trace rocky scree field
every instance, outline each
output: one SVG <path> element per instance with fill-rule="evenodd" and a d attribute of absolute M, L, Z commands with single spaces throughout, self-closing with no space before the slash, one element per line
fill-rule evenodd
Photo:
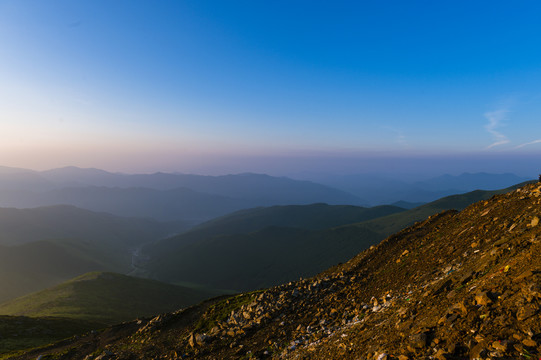
<path fill-rule="evenodd" d="M 541 184 L 530 184 L 509 193 L 476 203 L 459 212 L 449 211 L 438 214 L 401 231 L 358 255 L 350 261 L 314 277 L 255 292 L 209 300 L 196 306 L 150 319 L 140 319 L 32 351 L 12 358 L 19 359 L 84 359 L 369 359 L 380 360 L 401 359 L 539 359 L 541 355 Z"/>

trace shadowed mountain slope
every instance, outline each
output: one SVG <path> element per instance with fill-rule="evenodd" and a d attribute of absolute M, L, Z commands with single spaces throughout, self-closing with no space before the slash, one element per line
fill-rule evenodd
<path fill-rule="evenodd" d="M 473 204 L 460 212 L 446 211 L 388 237 L 378 245 L 362 252 L 345 264 L 330 269 L 314 278 L 293 282 L 258 292 L 242 294 L 228 299 L 216 299 L 182 311 L 139 323 L 134 322 L 109 330 L 98 336 L 85 337 L 47 349 L 36 350 L 18 358 L 31 359 L 40 354 L 54 354 L 59 359 L 82 359 L 99 348 L 107 338 L 107 352 L 114 359 L 141 359 L 162 357 L 196 359 L 240 359 L 245 358 L 274 359 L 439 359 L 507 359 L 538 358 L 541 354 L 541 263 L 541 184 L 530 184 L 514 191 Z M 122 338 L 113 339 L 111 333 L 124 331 Z"/>
<path fill-rule="evenodd" d="M 162 281 L 177 283 L 196 282 L 215 287 L 246 291 L 269 286 L 313 275 L 331 266 L 346 261 L 359 252 L 377 243 L 389 235 L 443 210 L 460 209 L 479 201 L 508 190 L 480 191 L 446 197 L 407 211 L 399 211 L 396 207 L 384 206 L 372 208 L 342 207 L 317 204 L 306 206 L 276 207 L 246 210 L 231 214 L 203 224 L 184 234 L 158 242 L 145 248 L 145 252 L 151 260 L 145 265 L 143 274 Z M 335 226 L 334 228 L 320 229 L 324 226 Z M 302 229 L 283 226 L 307 227 Z M 273 228 L 264 228 L 264 226 L 276 226 Z"/>
<path fill-rule="evenodd" d="M 404 211 L 404 209 L 392 206 L 380 206 L 371 208 L 343 205 L 313 204 L 309 205 L 294 205 L 253 208 L 242 210 L 211 220 L 199 225 L 180 235 L 158 241 L 145 249 L 154 256 L 162 251 L 168 253 L 180 246 L 210 238 L 210 237 L 243 234 L 259 231 L 269 227 L 295 228 L 309 230 L 319 230 L 372 219 Z"/>
<path fill-rule="evenodd" d="M 170 222 L 160 222 L 152 219 L 138 218 L 128 218 L 116 216 L 106 213 L 100 213 L 65 205 L 52 206 L 28 209 L 0 208 L 0 244 L 5 245 L 21 244 L 40 240 L 57 239 L 79 239 L 86 242 L 114 243 L 118 245 L 133 246 L 187 230 L 190 226 L 185 222 L 180 221 Z"/>
<path fill-rule="evenodd" d="M 316 231 L 293 228 L 269 227 L 262 230 L 251 233 L 210 237 L 184 246 L 149 263 L 145 268 L 152 277 L 171 283 L 195 282 L 208 287 L 222 288 L 243 291 L 274 285 L 303 277 L 312 276 L 326 268 L 348 260 L 354 254 L 381 240 L 380 235 L 369 230 L 360 231 L 352 228 L 340 228 Z"/>
<path fill-rule="evenodd" d="M 226 235 L 256 231 L 269 226 L 290 227 L 315 230 L 324 229 L 357 222 L 364 221 L 404 211 L 402 208 L 386 205 L 368 208 L 348 205 L 331 205 L 320 203 L 319 204 L 279 206 L 265 207 L 241 210 L 209 221 L 195 227 L 189 231 L 207 235 Z"/>
<path fill-rule="evenodd" d="M 334 206 L 323 204 L 300 206 L 280 206 L 243 210 L 205 223 L 186 233 L 146 246 L 144 253 L 152 259 L 143 266 L 148 275 L 159 280 L 176 283 L 191 282 L 201 283 L 213 287 L 240 290 L 246 290 L 273 285 L 305 276 L 311 276 L 328 267 L 347 260 L 354 254 L 380 240 L 379 235 L 370 231 L 364 231 L 361 239 L 357 228 L 353 233 L 346 229 L 334 230 L 330 228 L 343 224 L 365 220 L 403 211 L 400 207 L 385 206 L 370 208 L 365 208 L 350 206 Z"/>

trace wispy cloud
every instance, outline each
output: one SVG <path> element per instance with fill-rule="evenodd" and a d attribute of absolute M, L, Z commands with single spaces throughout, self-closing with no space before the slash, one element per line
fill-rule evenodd
<path fill-rule="evenodd" d="M 539 139 L 526 143 L 516 146 L 515 149 L 517 149 L 530 145 L 541 143 L 541 139 Z"/>
<path fill-rule="evenodd" d="M 510 142 L 506 136 L 500 132 L 495 129 L 501 126 L 501 122 L 505 119 L 508 112 L 507 108 L 485 113 L 484 116 L 490 122 L 484 128 L 493 136 L 494 142 L 485 149 L 490 149 L 494 147 L 506 144 Z"/>

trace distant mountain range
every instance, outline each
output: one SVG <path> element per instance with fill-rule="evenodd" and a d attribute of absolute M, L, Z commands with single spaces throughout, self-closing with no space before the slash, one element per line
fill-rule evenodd
<path fill-rule="evenodd" d="M 84 169 L 69 167 L 39 172 L 37 171 L 4 167 L 0 169 L 0 206 L 22 208 L 67 204 L 95 211 L 103 211 L 122 216 L 152 217 L 161 220 L 177 220 L 182 219 L 196 223 L 245 208 L 263 206 L 318 203 L 360 205 L 362 200 L 344 191 L 311 182 L 258 174 L 245 174 L 218 176 L 209 176 L 159 173 L 151 174 L 116 174 L 97 169 Z"/>
<path fill-rule="evenodd" d="M 43 171 L 36 171 L 16 168 L 0 167 L 0 206 L 23 208 L 67 204 L 95 211 L 103 211 L 122 216 L 150 217 L 162 220 L 184 220 L 197 223 L 238 210 L 260 206 L 285 205 L 302 205 L 316 203 L 325 203 L 335 205 L 353 205 L 362 206 L 398 203 L 407 208 L 438 199 L 445 196 L 477 190 L 495 190 L 523 182 L 529 179 L 510 174 L 465 173 L 457 176 L 445 175 L 421 181 L 406 181 L 397 176 L 393 178 L 376 175 L 319 176 L 312 179 L 317 182 L 249 173 L 232 175 L 210 176 L 170 173 L 136 174 L 113 173 L 98 169 L 85 169 L 74 167 L 67 167 Z"/>
<path fill-rule="evenodd" d="M 518 176 L 513 174 L 464 173 L 457 176 L 447 174 L 421 181 L 410 181 L 401 179 L 399 175 L 393 177 L 369 174 L 357 174 L 341 176 L 313 176 L 314 181 L 346 191 L 359 197 L 368 205 L 391 204 L 401 201 L 417 203 L 434 201 L 445 196 L 477 190 L 495 190 L 505 188 L 531 179 Z"/>

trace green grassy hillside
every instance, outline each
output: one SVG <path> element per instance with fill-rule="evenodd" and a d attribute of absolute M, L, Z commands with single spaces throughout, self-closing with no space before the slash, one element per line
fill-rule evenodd
<path fill-rule="evenodd" d="M 156 281 L 137 278 L 113 273 L 93 272 L 81 276 L 57 286 L 4 303 L 0 305 L 0 315 L 17 315 L 37 317 L 51 316 L 89 321 L 94 323 L 111 324 L 134 319 L 138 317 L 150 316 L 165 312 L 173 311 L 199 302 L 217 294 L 210 292 L 166 284 Z"/>

